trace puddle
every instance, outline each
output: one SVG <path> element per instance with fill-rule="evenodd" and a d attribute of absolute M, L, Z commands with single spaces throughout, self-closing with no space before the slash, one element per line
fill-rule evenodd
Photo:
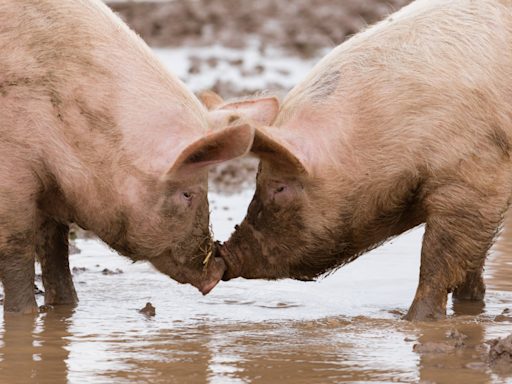
<path fill-rule="evenodd" d="M 203 296 L 193 287 L 176 283 L 146 264 L 132 264 L 95 240 L 76 240 L 81 253 L 70 257 L 80 302 L 76 308 L 57 307 L 37 316 L 5 316 L 0 322 L 0 383 L 305 383 L 424 382 L 449 383 L 512 383 L 512 376 L 495 373 L 480 360 L 483 341 L 512 334 L 512 323 L 493 320 L 507 308 L 512 307 L 512 293 L 509 275 L 512 251 L 512 226 L 508 225 L 495 247 L 486 269 L 487 295 L 484 307 L 476 305 L 450 305 L 447 320 L 434 323 L 413 323 L 400 320 L 413 300 L 418 279 L 422 227 L 410 232 L 364 256 L 316 284 L 285 280 L 277 282 L 236 280 L 222 283 L 207 296 Z M 212 210 L 213 229 L 217 238 L 224 241 L 244 215 L 252 193 L 246 192 L 228 197 L 213 194 L 209 197 L 218 207 L 229 206 L 229 210 Z M 430 343 L 451 345 L 446 353 L 415 353 L 413 345 Z M 456 340 L 448 337 L 454 329 L 465 336 L 462 348 L 454 348 Z M 149 301 L 155 309 L 155 317 L 139 312 Z M 124 272 L 104 275 L 104 270 Z M 42 295 L 36 297 L 42 305 Z"/>

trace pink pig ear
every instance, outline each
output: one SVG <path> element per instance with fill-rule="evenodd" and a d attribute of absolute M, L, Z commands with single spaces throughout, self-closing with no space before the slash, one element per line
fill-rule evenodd
<path fill-rule="evenodd" d="M 242 156 L 250 150 L 254 137 L 254 128 L 247 124 L 231 127 L 208 134 L 186 147 L 171 166 L 163 173 L 162 178 L 177 177 L 184 177 L 189 176 L 201 168 Z"/>
<path fill-rule="evenodd" d="M 288 148 L 282 143 L 272 138 L 267 134 L 256 128 L 253 144 L 251 150 L 251 151 L 261 159 L 273 163 L 281 169 L 285 170 L 292 173 L 297 173 L 302 175 L 306 175 L 309 173 L 302 161 Z"/>
<path fill-rule="evenodd" d="M 253 119 L 258 125 L 267 126 L 273 122 L 279 110 L 279 103 L 278 99 L 274 97 L 266 98 L 257 100 L 236 102 L 222 106 L 219 110 L 235 110 Z"/>
<path fill-rule="evenodd" d="M 224 103 L 224 101 L 219 95 L 212 91 L 207 90 L 203 90 L 198 94 L 197 95 L 198 98 L 205 107 L 210 111 L 214 110 Z"/>

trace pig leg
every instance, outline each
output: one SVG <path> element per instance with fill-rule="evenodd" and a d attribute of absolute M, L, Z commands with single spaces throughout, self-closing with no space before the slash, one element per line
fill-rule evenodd
<path fill-rule="evenodd" d="M 453 293 L 452 300 L 473 300 L 480 301 L 484 299 L 485 291 L 485 285 L 483 279 L 483 268 L 478 271 L 468 271 L 466 274 L 466 278 L 464 282 L 456 287 Z"/>
<path fill-rule="evenodd" d="M 409 320 L 418 320 L 439 319 L 445 317 L 446 311 L 447 294 L 451 292 L 461 284 L 460 295 L 463 289 L 470 289 L 473 295 L 483 294 L 483 282 L 480 286 L 481 275 L 487 252 L 493 242 L 502 219 L 502 213 L 506 210 L 507 202 L 506 197 L 497 196 L 493 199 L 489 197 L 485 201 L 479 196 L 472 196 L 471 190 L 447 190 L 442 196 L 438 195 L 431 201 L 433 213 L 428 216 L 423 243 L 421 257 L 420 280 L 415 298 L 405 318 Z M 453 201 L 459 197 L 465 200 L 461 202 Z M 483 201 L 482 206 L 477 205 L 477 201 Z"/>
<path fill-rule="evenodd" d="M 10 217 L 8 208 L 4 209 L 0 203 L 0 279 L 2 283 L 4 291 L 4 312 L 25 313 L 33 313 L 38 311 L 34 293 L 34 284 L 35 270 L 34 268 L 35 258 L 33 221 L 26 217 L 24 218 L 22 213 L 16 218 Z"/>
<path fill-rule="evenodd" d="M 41 212 L 38 212 L 36 238 L 36 248 L 37 256 L 41 264 L 43 283 L 45 290 L 45 304 L 75 304 L 78 300 L 76 292 L 73 284 L 71 272 L 70 272 L 68 255 L 69 253 L 68 246 L 69 226 L 58 222 L 52 219 Z"/>

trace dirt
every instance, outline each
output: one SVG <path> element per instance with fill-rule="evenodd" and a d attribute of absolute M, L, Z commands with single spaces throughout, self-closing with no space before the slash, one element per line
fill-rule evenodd
<path fill-rule="evenodd" d="M 148 302 L 144 308 L 138 311 L 141 313 L 147 316 L 155 316 L 156 314 L 156 310 L 154 306 L 149 302 Z"/>
<path fill-rule="evenodd" d="M 105 268 L 102 272 L 103 275 L 114 275 L 123 274 L 123 271 L 119 269 L 113 270 L 115 271 L 110 270 L 107 268 Z"/>
<path fill-rule="evenodd" d="M 413 351 L 417 353 L 423 354 L 426 353 L 445 353 L 450 352 L 454 350 L 454 346 L 444 343 L 426 342 L 428 343 L 422 344 L 415 344 L 413 347 Z"/>
<path fill-rule="evenodd" d="M 229 47 L 240 48 L 244 47 L 251 36 L 258 35 L 264 46 L 274 46 L 283 48 L 292 53 L 308 57 L 312 56 L 321 48 L 338 45 L 365 26 L 379 20 L 410 2 L 410 0 L 289 0 L 176 0 L 171 2 L 112 2 L 108 4 L 114 11 L 118 12 L 149 45 L 154 47 L 201 46 L 219 44 Z"/>
<path fill-rule="evenodd" d="M 485 358 L 493 370 L 502 373 L 512 373 L 512 334 L 504 338 L 499 338 L 488 341 L 490 348 L 488 353 Z"/>
<path fill-rule="evenodd" d="M 84 272 L 88 271 L 88 269 L 84 267 L 74 267 L 72 268 L 72 272 L 74 275 L 78 275 Z"/>
<path fill-rule="evenodd" d="M 455 330 L 451 330 L 448 335 L 447 338 L 451 340 L 455 340 L 454 348 L 464 348 L 466 347 L 463 340 L 468 336 L 465 335 L 460 333 L 458 330 L 454 329 Z"/>
<path fill-rule="evenodd" d="M 231 194 L 238 193 L 255 185 L 255 178 L 258 166 L 258 159 L 250 157 L 244 157 L 220 164 L 212 168 L 209 175 L 209 187 L 210 191 L 227 195 Z"/>

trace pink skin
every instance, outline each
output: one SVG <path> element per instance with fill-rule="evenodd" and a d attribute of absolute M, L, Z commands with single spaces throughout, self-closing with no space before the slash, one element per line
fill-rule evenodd
<path fill-rule="evenodd" d="M 182 283 L 191 283 L 205 295 L 215 286 L 226 270 L 225 262 L 216 256 L 209 237 L 208 166 L 243 155 L 250 149 L 255 130 L 247 124 L 218 129 L 208 112 L 195 96 L 165 66 L 144 43 L 101 1 L 36 0 L 27 2 L 7 0 L 0 3 L 0 29 L 13 32 L 0 34 L 0 47 L 5 54 L 0 65 L 0 180 L 0 277 L 5 291 L 4 312 L 27 313 L 38 311 L 33 292 L 35 254 L 41 263 L 47 304 L 73 304 L 78 301 L 69 269 L 67 236 L 69 223 L 74 222 L 96 234 L 113 249 L 135 261 L 147 260 L 163 273 Z M 210 251 L 209 263 L 202 263 Z"/>

